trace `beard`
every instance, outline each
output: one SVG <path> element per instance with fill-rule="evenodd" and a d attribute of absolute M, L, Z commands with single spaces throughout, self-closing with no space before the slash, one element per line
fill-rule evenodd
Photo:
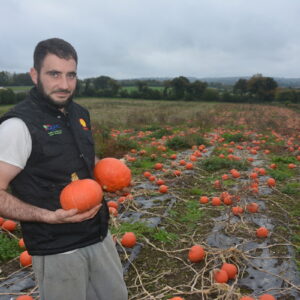
<path fill-rule="evenodd" d="M 65 107 L 72 101 L 74 92 L 72 93 L 71 91 L 63 89 L 55 90 L 50 93 L 51 94 L 46 94 L 44 87 L 39 77 L 38 76 L 37 85 L 37 89 L 38 91 L 48 103 L 49 103 L 60 109 Z M 66 100 L 62 101 L 55 100 L 55 99 L 51 97 L 52 92 L 53 93 L 57 93 L 58 92 L 68 93 L 70 94 L 68 98 Z"/>

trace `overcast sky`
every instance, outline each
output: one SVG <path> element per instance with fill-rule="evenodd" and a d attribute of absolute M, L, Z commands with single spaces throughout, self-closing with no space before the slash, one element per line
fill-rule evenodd
<path fill-rule="evenodd" d="M 117 79 L 148 77 L 175 77 L 180 75 L 198 77 L 250 76 L 261 72 L 264 76 L 281 77 L 300 77 L 300 0 L 118 0 L 0 0 L 0 71 L 27 72 L 33 64 L 32 57 L 35 45 L 41 40 L 53 37 L 59 37 L 68 41 L 76 48 L 79 57 L 78 74 L 80 79 L 104 75 Z"/>

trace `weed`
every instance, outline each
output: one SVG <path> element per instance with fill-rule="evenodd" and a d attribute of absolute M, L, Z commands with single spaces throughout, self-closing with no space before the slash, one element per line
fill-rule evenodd
<path fill-rule="evenodd" d="M 153 236 L 154 239 L 165 243 L 170 243 L 175 241 L 179 239 L 179 236 L 177 234 L 168 232 L 162 229 L 156 229 L 156 233 L 155 231 L 152 236 Z"/>
<path fill-rule="evenodd" d="M 142 236 L 147 233 L 149 234 L 150 233 L 154 230 L 146 224 L 142 222 L 129 223 L 125 222 L 123 223 L 121 223 L 120 227 L 116 228 L 115 227 L 111 228 L 112 235 L 113 234 L 115 234 L 120 236 L 126 233 L 127 232 L 134 232 L 137 237 Z"/>
<path fill-rule="evenodd" d="M 286 168 L 287 169 L 275 169 L 269 170 L 269 175 L 275 179 L 279 181 L 283 181 L 290 178 L 294 176 L 294 171 Z"/>
<path fill-rule="evenodd" d="M 272 156 L 271 159 L 272 162 L 275 163 L 283 164 L 296 163 L 297 161 L 295 157 L 293 156 Z"/>
<path fill-rule="evenodd" d="M 0 233 L 0 262 L 4 262 L 8 260 L 12 259 L 18 256 L 22 251 L 20 248 L 16 239 L 13 239 L 9 237 L 5 234 L 4 233 Z"/>
<path fill-rule="evenodd" d="M 241 133 L 237 133 L 233 134 L 229 133 L 226 133 L 222 134 L 223 139 L 224 137 L 224 142 L 228 142 L 228 143 L 232 141 L 235 142 L 240 142 L 245 140 L 245 136 Z"/>
<path fill-rule="evenodd" d="M 153 138 L 153 137 L 157 139 L 161 139 L 163 136 L 167 136 L 172 135 L 172 131 L 169 130 L 164 128 L 160 128 L 159 130 L 155 131 L 151 134 L 150 135 L 149 137 Z"/>
<path fill-rule="evenodd" d="M 198 188 L 194 187 L 196 188 L 189 189 L 190 194 L 193 195 L 203 195 L 205 193 L 202 189 Z"/>
<path fill-rule="evenodd" d="M 183 224 L 187 226 L 188 228 L 192 229 L 198 226 L 198 222 L 201 220 L 204 215 L 204 213 L 199 207 L 199 203 L 196 201 L 191 200 L 186 203 L 185 210 L 180 217 L 179 221 Z"/>
<path fill-rule="evenodd" d="M 190 148 L 190 145 L 186 139 L 186 138 L 178 136 L 176 136 L 171 139 L 170 139 L 166 142 L 166 146 L 173 150 L 176 150 Z"/>
<path fill-rule="evenodd" d="M 207 159 L 200 162 L 200 165 L 207 171 L 214 171 L 212 172 L 219 170 L 224 169 L 228 170 L 234 168 L 240 170 L 246 170 L 248 166 L 248 163 L 245 161 L 243 161 L 229 160 L 217 157 L 211 157 Z"/>
<path fill-rule="evenodd" d="M 290 183 L 286 183 L 284 187 L 280 189 L 281 192 L 289 195 L 300 195 L 300 183 L 292 182 Z"/>

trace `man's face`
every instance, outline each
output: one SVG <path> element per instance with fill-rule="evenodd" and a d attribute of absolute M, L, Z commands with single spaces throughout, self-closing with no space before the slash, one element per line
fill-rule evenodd
<path fill-rule="evenodd" d="M 57 56 L 53 54 L 48 54 L 45 58 L 39 72 L 35 69 L 31 69 L 31 76 L 33 81 L 36 85 L 39 90 L 46 98 L 57 106 L 61 108 L 63 107 L 71 100 L 75 90 L 77 81 L 76 74 L 77 67 L 76 63 L 74 59 L 62 59 Z"/>

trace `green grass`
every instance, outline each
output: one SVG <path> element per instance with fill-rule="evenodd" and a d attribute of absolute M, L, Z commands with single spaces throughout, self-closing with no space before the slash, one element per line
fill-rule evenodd
<path fill-rule="evenodd" d="M 26 92 L 30 90 L 33 86 L 8 86 L 7 88 L 11 89 L 15 92 Z"/>
<path fill-rule="evenodd" d="M 212 171 L 212 172 L 224 169 L 225 170 L 235 169 L 240 170 L 246 170 L 248 167 L 248 163 L 245 161 L 240 161 L 230 160 L 222 158 L 216 157 L 211 157 L 207 159 L 200 162 L 201 167 L 207 171 Z"/>
<path fill-rule="evenodd" d="M 201 220 L 204 215 L 204 212 L 199 208 L 199 204 L 198 201 L 192 200 L 191 200 L 187 202 L 185 206 L 185 209 L 179 217 L 179 222 L 183 224 L 189 228 L 190 229 L 192 229 L 198 226 L 198 222 Z"/>
<path fill-rule="evenodd" d="M 283 193 L 290 195 L 295 195 L 299 196 L 300 194 L 300 183 L 294 182 L 289 182 L 291 183 L 287 183 L 279 190 Z"/>
<path fill-rule="evenodd" d="M 15 239 L 8 236 L 4 233 L 0 233 L 0 262 L 4 262 L 14 258 L 18 256 L 23 250 L 21 249 L 20 248 L 18 244 L 18 240 Z"/>
<path fill-rule="evenodd" d="M 142 222 L 129 223 L 123 222 L 125 223 L 121 223 L 120 227 L 116 228 L 115 227 L 111 228 L 111 230 L 112 234 L 116 234 L 120 237 L 127 232 L 134 232 L 134 233 L 138 239 L 144 236 L 147 236 L 159 241 L 166 243 L 170 243 L 175 241 L 179 239 L 178 235 L 174 233 L 167 232 L 166 230 L 155 227 L 155 228 L 147 226 L 147 224 Z"/>
<path fill-rule="evenodd" d="M 234 141 L 232 142 L 237 142 L 244 141 L 246 139 L 244 135 L 241 133 L 237 133 L 233 134 L 229 133 L 225 133 L 223 134 L 222 135 L 223 139 L 224 137 L 224 142 L 229 142 L 227 143 Z"/>

